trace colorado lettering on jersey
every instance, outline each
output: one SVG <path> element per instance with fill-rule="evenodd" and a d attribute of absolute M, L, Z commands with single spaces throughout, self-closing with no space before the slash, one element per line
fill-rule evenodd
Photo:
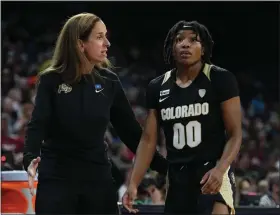
<path fill-rule="evenodd" d="M 198 103 L 187 105 L 179 106 L 175 107 L 171 107 L 163 109 L 161 109 L 161 117 L 163 121 L 167 120 L 171 120 L 181 118 L 185 118 L 194 116 L 207 115 L 209 112 L 209 103 L 205 102 L 203 103 Z"/>

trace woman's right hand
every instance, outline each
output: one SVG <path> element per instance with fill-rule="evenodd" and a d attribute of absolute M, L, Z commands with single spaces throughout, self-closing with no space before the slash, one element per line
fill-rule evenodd
<path fill-rule="evenodd" d="M 33 197 L 34 194 L 34 181 L 36 174 L 39 162 L 41 161 L 41 158 L 39 157 L 35 158 L 37 159 L 33 159 L 28 167 L 27 171 L 28 175 L 28 180 L 30 192 Z"/>

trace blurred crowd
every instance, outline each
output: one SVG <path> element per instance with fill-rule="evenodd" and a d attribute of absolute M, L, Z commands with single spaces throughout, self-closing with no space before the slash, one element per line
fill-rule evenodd
<path fill-rule="evenodd" d="M 32 34 L 12 20 L 2 21 L 2 39 L 1 108 L 1 171 L 22 170 L 22 153 L 26 126 L 32 113 L 35 94 L 36 74 L 46 68 L 50 62 L 55 33 L 50 31 L 33 38 Z M 258 89 L 253 97 L 242 104 L 243 118 L 243 139 L 242 148 L 234 164 L 237 190 L 236 195 L 236 205 L 251 205 L 274 206 L 279 205 L 279 195 L 280 121 L 279 104 L 267 104 L 262 92 Z M 147 50 L 143 51 L 141 47 L 131 46 L 126 54 L 123 54 L 120 48 L 114 44 L 111 49 L 109 54 L 118 74 L 138 120 L 142 124 L 146 118 L 145 99 L 145 89 L 149 81 L 156 76 L 156 71 L 162 69 L 161 56 L 156 56 L 152 59 L 144 54 Z M 119 199 L 125 191 L 134 156 L 121 141 L 113 128 L 109 126 L 105 136 L 106 141 L 110 147 L 109 156 L 122 172 L 123 182 L 119 189 Z M 139 187 L 137 204 L 146 204 L 163 205 L 165 200 L 166 182 L 164 177 L 150 170 Z M 158 146 L 159 151 L 166 157 L 164 138 L 162 134 L 162 144 Z M 155 50 L 148 50 L 151 54 Z"/>

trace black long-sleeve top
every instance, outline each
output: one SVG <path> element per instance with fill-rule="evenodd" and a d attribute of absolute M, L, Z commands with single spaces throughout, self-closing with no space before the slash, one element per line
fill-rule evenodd
<path fill-rule="evenodd" d="M 136 119 L 119 80 L 116 74 L 108 70 L 98 70 L 99 75 L 94 75 L 94 82 L 91 75 L 84 75 L 79 82 L 70 85 L 63 82 L 60 74 L 56 72 L 51 72 L 40 76 L 32 117 L 28 125 L 25 142 L 23 163 L 26 170 L 32 159 L 41 156 L 41 161 L 38 169 L 40 178 L 63 178 L 89 180 L 102 180 L 111 176 L 111 171 L 106 152 L 106 147 L 104 143 L 104 136 L 108 123 L 111 122 L 121 139 L 128 147 L 131 151 L 135 153 L 142 133 L 142 128 Z M 157 151 L 151 165 L 151 168 L 163 174 L 167 172 L 167 162 Z"/>

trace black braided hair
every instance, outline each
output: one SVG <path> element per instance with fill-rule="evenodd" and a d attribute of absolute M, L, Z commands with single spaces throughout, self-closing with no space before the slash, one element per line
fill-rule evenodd
<path fill-rule="evenodd" d="M 200 38 L 202 46 L 204 49 L 204 54 L 202 57 L 203 62 L 207 63 L 211 63 L 210 59 L 212 55 L 212 50 L 214 43 L 210 34 L 207 28 L 202 24 L 196 21 L 192 21 L 188 22 L 184 20 L 182 20 L 178 22 L 169 30 L 164 43 L 164 53 L 163 51 L 164 59 L 165 63 L 171 65 L 169 64 L 174 64 L 173 51 L 173 46 L 175 38 L 178 33 L 182 28 L 183 30 L 183 26 L 189 26 L 193 28 L 196 33 Z"/>

